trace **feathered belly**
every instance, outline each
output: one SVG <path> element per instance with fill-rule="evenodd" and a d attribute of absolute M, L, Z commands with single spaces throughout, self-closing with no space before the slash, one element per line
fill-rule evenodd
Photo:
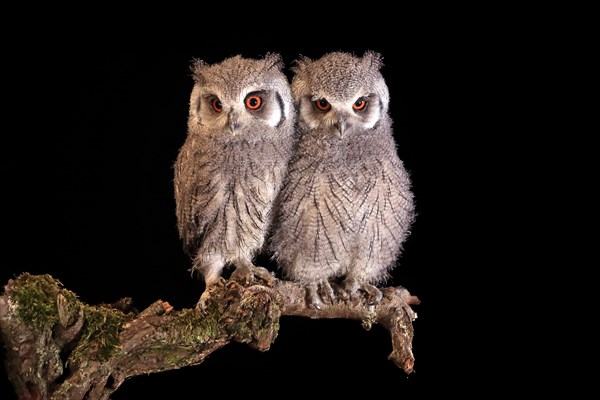
<path fill-rule="evenodd" d="M 187 178 L 175 180 L 178 203 L 178 215 L 180 232 L 185 241 L 187 250 L 195 256 L 209 255 L 221 255 L 226 259 L 241 257 L 251 257 L 262 247 L 270 219 L 270 214 L 275 194 L 275 188 L 279 185 L 282 174 L 278 167 L 264 163 L 258 163 L 243 157 L 240 152 L 222 151 L 211 155 L 195 153 L 195 162 L 181 163 L 182 169 L 188 167 L 188 171 L 180 171 L 178 176 Z"/>
<path fill-rule="evenodd" d="M 207 252 L 223 252 L 226 258 L 241 256 L 247 256 L 256 252 L 264 243 L 265 232 L 268 224 L 270 210 L 273 199 L 273 189 L 266 183 L 264 178 L 249 173 L 239 176 L 221 177 L 219 184 L 215 185 L 206 195 L 196 200 L 195 212 L 200 238 L 200 248 Z"/>
<path fill-rule="evenodd" d="M 353 183 L 350 175 L 344 172 L 323 170 L 319 171 L 317 166 L 313 166 L 313 171 L 294 171 L 282 194 L 283 207 L 280 221 L 273 240 L 274 248 L 285 272 L 294 279 L 305 280 L 342 274 L 349 262 L 353 246 L 356 224 L 353 213 Z"/>
<path fill-rule="evenodd" d="M 353 264 L 360 263 L 378 268 L 391 265 L 399 251 L 412 218 L 412 199 L 408 189 L 403 194 L 403 174 L 386 172 L 378 166 L 362 164 L 362 167 L 339 169 L 313 167 L 312 171 L 295 170 L 281 197 L 284 203 L 281 221 L 276 233 L 274 246 L 285 270 L 289 270 L 291 277 L 302 280 L 304 276 L 314 278 L 344 275 Z"/>

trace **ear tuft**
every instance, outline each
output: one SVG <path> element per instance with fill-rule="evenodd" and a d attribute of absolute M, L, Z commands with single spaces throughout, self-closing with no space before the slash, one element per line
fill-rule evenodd
<path fill-rule="evenodd" d="M 199 59 L 195 59 L 192 62 L 191 66 L 190 64 L 190 70 L 192 74 L 192 76 L 195 82 L 200 83 L 204 82 L 204 78 L 202 75 L 202 71 L 208 64 L 204 61 Z"/>
<path fill-rule="evenodd" d="M 380 53 L 379 53 L 372 51 L 366 51 L 362 57 L 364 65 L 369 69 L 375 69 L 379 70 L 383 65 L 383 58 Z"/>

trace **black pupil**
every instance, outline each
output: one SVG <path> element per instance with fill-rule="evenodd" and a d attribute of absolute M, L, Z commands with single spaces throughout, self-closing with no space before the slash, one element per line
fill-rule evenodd
<path fill-rule="evenodd" d="M 258 103 L 258 100 L 257 99 L 253 97 L 254 98 L 249 99 L 249 105 L 252 107 L 256 107 Z"/>
<path fill-rule="evenodd" d="M 361 100 L 357 100 L 355 104 L 357 106 L 355 107 L 360 107 L 362 105 L 363 101 Z"/>
<path fill-rule="evenodd" d="M 217 99 L 217 100 L 214 101 L 214 104 L 215 108 L 219 109 L 223 108 L 222 107 L 221 101 Z"/>
<path fill-rule="evenodd" d="M 323 99 L 319 101 L 320 106 L 324 108 L 327 107 L 328 104 L 326 100 Z"/>

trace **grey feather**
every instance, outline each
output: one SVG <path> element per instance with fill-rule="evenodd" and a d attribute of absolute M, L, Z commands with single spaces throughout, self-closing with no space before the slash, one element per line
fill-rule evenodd
<path fill-rule="evenodd" d="M 309 300 L 317 309 L 321 301 L 332 302 L 330 283 L 341 282 L 335 297 L 346 298 L 356 296 L 360 290 L 366 292 L 376 304 L 382 294 L 374 287 L 386 282 L 398 260 L 415 218 L 415 209 L 410 177 L 398 155 L 393 135 L 391 117 L 388 113 L 389 95 L 387 86 L 379 70 L 382 65 L 380 54 L 368 52 L 362 57 L 340 52 L 327 54 L 315 61 L 305 58 L 300 59 L 293 70 L 292 91 L 298 110 L 298 130 L 299 140 L 280 194 L 277 219 L 270 242 L 270 247 L 278 264 L 286 278 L 305 284 L 309 290 Z M 315 103 L 321 99 L 326 99 L 331 108 L 324 112 Z M 367 103 L 363 109 L 353 110 L 353 104 L 361 105 L 363 100 Z M 313 295 L 320 290 L 330 294 L 320 297 Z"/>
<path fill-rule="evenodd" d="M 175 199 L 178 228 L 185 250 L 192 257 L 192 269 L 201 273 L 208 288 L 218 282 L 225 267 L 231 265 L 239 269 L 254 269 L 253 259 L 263 250 L 266 237 L 272 222 L 272 207 L 284 176 L 292 150 L 295 122 L 295 112 L 288 80 L 282 71 L 283 65 L 278 54 L 268 54 L 262 59 L 251 59 L 235 56 L 213 65 L 196 59 L 192 66 L 194 85 L 190 98 L 187 138 L 180 150 L 174 166 Z M 247 107 L 258 105 L 256 111 Z"/>

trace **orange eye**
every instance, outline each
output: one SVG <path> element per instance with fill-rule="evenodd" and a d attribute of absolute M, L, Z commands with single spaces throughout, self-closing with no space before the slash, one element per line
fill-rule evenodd
<path fill-rule="evenodd" d="M 248 96 L 245 100 L 245 106 L 250 110 L 256 110 L 260 108 L 262 104 L 262 99 L 257 95 L 250 95 L 252 96 Z"/>
<path fill-rule="evenodd" d="M 322 111 L 328 111 L 331 109 L 331 105 L 327 100 L 323 99 L 320 99 L 314 102 L 317 108 Z"/>
<path fill-rule="evenodd" d="M 353 104 L 353 108 L 355 111 L 359 111 L 364 109 L 366 106 L 368 102 L 366 99 L 361 97 Z"/>
<path fill-rule="evenodd" d="M 217 113 L 221 113 L 223 109 L 222 103 L 221 102 L 218 98 L 214 98 L 211 102 L 211 104 L 213 108 Z"/>

